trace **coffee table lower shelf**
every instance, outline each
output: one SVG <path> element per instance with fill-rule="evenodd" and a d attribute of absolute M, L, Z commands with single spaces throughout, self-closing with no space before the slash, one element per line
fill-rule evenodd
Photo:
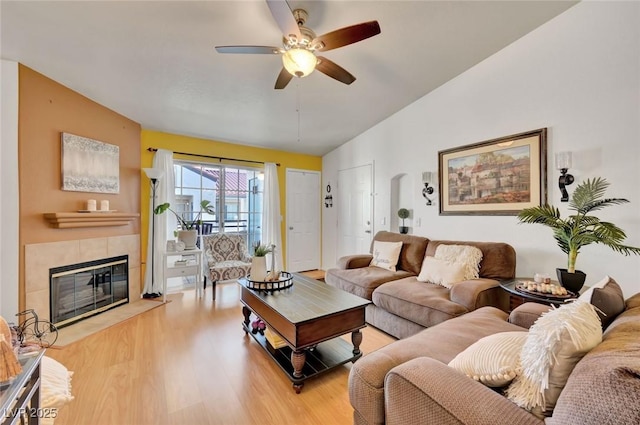
<path fill-rule="evenodd" d="M 266 351 L 280 368 L 287 376 L 292 383 L 296 393 L 300 393 L 305 381 L 308 379 L 333 369 L 349 362 L 354 362 L 362 356 L 362 352 L 353 353 L 354 347 L 346 341 L 339 337 L 318 344 L 312 349 L 305 349 L 306 356 L 304 365 L 302 369 L 302 377 L 298 378 L 294 376 L 294 368 L 292 364 L 292 358 L 293 350 L 288 346 L 277 349 L 273 348 L 268 342 L 264 336 L 259 333 L 253 334 L 250 328 L 243 321 L 242 325 L 245 332 L 253 337 L 256 342 Z"/>

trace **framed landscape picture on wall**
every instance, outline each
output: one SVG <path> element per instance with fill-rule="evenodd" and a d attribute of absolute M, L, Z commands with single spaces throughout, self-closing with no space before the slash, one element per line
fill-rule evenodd
<path fill-rule="evenodd" d="M 439 179 L 440 215 L 517 215 L 522 209 L 546 203 L 547 190 L 546 185 L 546 128 L 531 131 L 438 152 L 439 160 Z"/>

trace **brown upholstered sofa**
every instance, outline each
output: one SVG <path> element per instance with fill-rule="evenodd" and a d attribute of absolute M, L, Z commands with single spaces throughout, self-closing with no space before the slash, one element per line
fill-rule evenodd
<path fill-rule="evenodd" d="M 349 397 L 354 410 L 354 424 L 415 425 L 420 424 L 457 425 L 463 424 L 512 425 L 630 425 L 640 423 L 640 294 L 619 303 L 624 304 L 622 313 L 607 319 L 613 319 L 604 332 L 602 341 L 579 361 L 569 376 L 550 417 L 541 419 L 513 403 L 500 392 L 472 379 L 447 365 L 458 354 L 483 337 L 500 332 L 520 331 L 525 332 L 548 307 L 542 304 L 528 303 L 521 305 L 509 315 L 493 307 L 485 307 L 425 330 L 411 337 L 397 341 L 365 356 L 353 365 L 349 377 Z"/>
<path fill-rule="evenodd" d="M 507 243 L 430 240 L 424 237 L 381 231 L 374 236 L 374 241 L 391 242 L 401 241 L 402 245 L 396 271 L 392 271 L 377 267 L 369 266 L 372 259 L 372 254 L 346 256 L 340 259 L 336 268 L 328 269 L 325 276 L 326 283 L 372 301 L 366 311 L 366 319 L 368 323 L 398 338 L 404 338 L 417 333 L 426 328 L 485 306 L 494 306 L 508 311 L 508 297 L 499 285 L 499 280 L 515 277 L 516 257 L 514 249 Z M 480 278 L 456 283 L 450 290 L 442 286 L 417 280 L 425 255 L 434 256 L 437 247 L 442 244 L 451 245 L 470 245 L 480 249 L 483 255 L 479 271 Z"/>

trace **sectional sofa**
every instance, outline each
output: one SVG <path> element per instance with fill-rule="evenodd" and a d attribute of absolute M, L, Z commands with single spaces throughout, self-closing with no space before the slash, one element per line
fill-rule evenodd
<path fill-rule="evenodd" d="M 511 333 L 524 335 L 523 346 L 515 346 L 515 352 L 524 355 L 531 352 L 530 338 L 544 315 L 559 313 L 570 305 L 555 309 L 541 304 L 525 303 L 509 314 L 492 307 L 484 307 L 424 330 L 414 336 L 394 342 L 363 357 L 351 367 L 349 379 L 349 396 L 354 412 L 354 424 L 416 425 L 421 424 L 456 425 L 468 424 L 485 425 L 635 425 L 640 423 L 640 311 L 640 292 L 625 301 L 618 285 L 611 280 L 602 290 L 597 289 L 587 303 L 593 304 L 602 322 L 595 318 L 599 333 L 596 342 L 574 351 L 574 358 L 565 351 L 582 340 L 568 330 L 579 327 L 566 325 L 575 314 L 551 316 L 551 331 L 560 330 L 552 336 L 543 337 L 537 350 L 545 350 L 556 339 L 564 344 L 564 348 L 551 353 L 535 354 L 548 356 L 555 369 L 549 373 L 548 384 L 554 394 L 545 391 L 547 404 L 553 394 L 554 404 L 540 412 L 520 405 L 508 397 L 508 384 L 501 388 L 495 388 L 450 366 L 451 361 L 483 339 Z M 518 377 L 527 365 L 521 358 L 513 365 Z M 471 351 L 474 360 L 485 361 L 498 355 L 488 356 Z"/>
<path fill-rule="evenodd" d="M 327 270 L 325 277 L 326 283 L 372 301 L 366 311 L 366 319 L 368 323 L 398 338 L 405 338 L 419 332 L 424 329 L 485 306 L 492 306 L 507 311 L 509 306 L 509 297 L 499 285 L 499 280 L 515 278 L 516 258 L 515 250 L 509 244 L 497 242 L 483 242 L 432 240 L 424 237 L 381 231 L 375 235 L 369 254 L 353 255 L 344 257 L 339 260 L 337 267 Z M 479 248 L 482 252 L 482 259 L 479 265 L 479 278 L 458 282 L 450 289 L 443 286 L 418 280 L 425 255 L 433 258 L 439 245 L 467 245 Z M 372 258 L 373 247 L 376 241 L 385 242 L 403 242 L 395 270 L 389 270 L 370 265 Z"/>

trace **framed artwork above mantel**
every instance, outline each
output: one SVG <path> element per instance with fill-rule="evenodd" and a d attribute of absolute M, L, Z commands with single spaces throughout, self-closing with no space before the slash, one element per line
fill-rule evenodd
<path fill-rule="evenodd" d="M 440 215 L 517 215 L 522 209 L 545 204 L 547 200 L 546 161 L 547 129 L 543 128 L 437 152 L 439 161 L 439 179 Z"/>
<path fill-rule="evenodd" d="M 63 132 L 61 136 L 62 158 L 62 190 L 71 191 L 119 194 L 119 146 L 106 143 L 85 137 Z"/>

